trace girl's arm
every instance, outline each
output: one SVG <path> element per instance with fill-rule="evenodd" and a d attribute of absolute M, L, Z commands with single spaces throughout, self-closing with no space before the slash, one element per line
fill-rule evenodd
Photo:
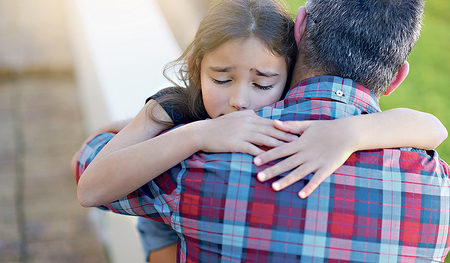
<path fill-rule="evenodd" d="M 255 145 L 262 145 L 272 147 L 279 146 L 285 142 L 293 141 L 296 136 L 275 128 L 272 121 L 258 116 L 252 111 L 230 113 L 217 119 L 200 121 L 187 124 L 157 136 L 165 128 L 147 117 L 146 107 L 137 114 L 137 116 L 104 147 L 85 170 L 78 183 L 78 199 L 83 206 L 97 206 L 112 202 L 127 195 L 198 151 L 219 152 L 242 152 L 257 155 L 263 152 Z M 148 103 L 156 103 L 156 109 L 157 113 L 169 118 L 167 114 L 157 102 L 151 101 Z M 159 120 L 161 116 L 156 116 Z"/>
<path fill-rule="evenodd" d="M 102 133 L 114 133 L 116 134 L 121 130 L 129 123 L 130 123 L 131 119 L 126 119 L 128 120 L 124 120 L 112 122 L 102 127 L 92 134 L 84 141 L 82 145 L 86 144 L 88 142 L 94 138 L 96 136 Z M 77 167 L 77 163 L 81 149 L 79 149 L 73 156 L 71 160 L 70 166 L 72 174 L 74 177 L 77 182 L 77 170 L 76 172 Z"/>
<path fill-rule="evenodd" d="M 280 190 L 298 181 L 311 173 L 315 174 L 306 186 L 300 191 L 299 196 L 305 199 L 326 178 L 342 165 L 354 151 L 386 148 L 411 147 L 425 149 L 434 149 L 447 138 L 447 131 L 440 121 L 433 115 L 409 109 L 399 108 L 373 114 L 353 116 L 329 121 L 293 121 L 283 122 L 275 121 L 275 127 L 292 133 L 301 135 L 296 141 L 273 149 L 255 157 L 254 162 L 258 166 L 283 157 L 289 157 L 275 165 L 262 171 L 258 175 L 258 180 L 265 181 L 285 172 L 294 169 L 291 173 L 271 185 L 276 190 Z"/>

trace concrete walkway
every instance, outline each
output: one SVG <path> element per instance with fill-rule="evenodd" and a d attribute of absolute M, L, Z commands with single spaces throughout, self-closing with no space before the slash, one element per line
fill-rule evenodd
<path fill-rule="evenodd" d="M 81 116 L 76 99 L 74 82 L 70 75 L 41 76 L 20 76 L 0 80 L 0 248 L 0 262 L 56 262 L 60 263 L 85 262 L 100 263 L 108 261 L 104 249 L 88 219 L 88 211 L 80 206 L 76 197 L 75 183 L 69 171 L 69 164 L 71 156 L 84 139 Z"/>

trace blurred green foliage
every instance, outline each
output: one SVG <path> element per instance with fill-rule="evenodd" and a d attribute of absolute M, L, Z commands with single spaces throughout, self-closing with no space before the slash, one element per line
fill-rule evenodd
<path fill-rule="evenodd" d="M 437 1 L 427 1 L 425 7 L 425 11 L 421 35 L 416 45 L 408 59 L 410 66 L 410 71 L 408 76 L 398 89 L 389 96 L 385 96 L 380 99 L 380 106 L 382 110 L 401 107 L 408 108 L 430 113 L 438 117 L 447 129 L 450 129 L 450 88 L 446 86 L 450 85 L 450 15 L 450 1 L 439 0 Z M 442 159 L 450 163 L 450 139 L 446 139 L 437 149 Z M 304 6 L 305 0 L 285 0 L 294 16 L 300 6 Z"/>

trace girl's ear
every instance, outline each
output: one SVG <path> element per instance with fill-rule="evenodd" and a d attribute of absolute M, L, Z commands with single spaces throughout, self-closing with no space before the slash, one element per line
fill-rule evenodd
<path fill-rule="evenodd" d="M 386 91 L 383 95 L 389 96 L 387 95 L 389 95 L 400 85 L 407 76 L 409 72 L 409 64 L 406 60 L 402 66 L 401 66 L 393 80 L 390 85 Z"/>
<path fill-rule="evenodd" d="M 299 45 L 301 37 L 303 34 L 305 30 L 306 26 L 306 16 L 307 16 L 305 7 L 301 6 L 299 9 L 295 19 L 294 34 L 297 43 L 297 47 Z"/>

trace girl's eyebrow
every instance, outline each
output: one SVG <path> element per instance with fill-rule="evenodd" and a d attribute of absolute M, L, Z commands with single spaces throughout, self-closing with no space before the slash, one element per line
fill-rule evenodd
<path fill-rule="evenodd" d="M 268 77 L 275 77 L 279 75 L 278 73 L 268 72 L 262 72 L 258 70 L 255 70 L 257 75 L 259 76 Z"/>
<path fill-rule="evenodd" d="M 252 69 L 252 71 L 255 71 L 258 76 L 267 77 L 275 77 L 280 75 L 278 73 L 274 73 L 269 71 L 270 72 L 263 72 L 259 70 L 255 69 Z M 233 68 L 231 67 L 218 67 L 210 66 L 209 69 L 216 72 L 228 72 Z"/>
<path fill-rule="evenodd" d="M 223 67 L 225 68 L 219 67 L 212 67 L 214 66 L 208 68 L 211 70 L 217 72 L 228 72 L 233 68 L 229 67 Z"/>

